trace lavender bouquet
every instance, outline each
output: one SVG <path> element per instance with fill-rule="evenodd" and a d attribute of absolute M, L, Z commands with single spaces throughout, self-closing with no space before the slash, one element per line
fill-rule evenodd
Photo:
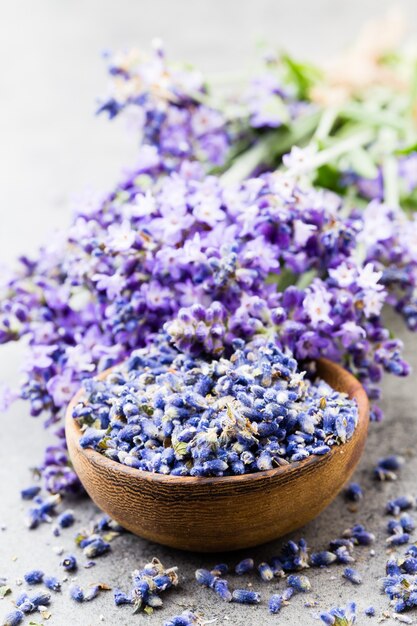
<path fill-rule="evenodd" d="M 133 350 L 144 346 L 164 327 L 177 348 L 196 357 L 229 357 L 236 339 L 277 338 L 278 348 L 290 351 L 305 367 L 321 355 L 340 362 L 360 379 L 373 403 L 373 419 L 382 417 L 377 403 L 383 372 L 405 377 L 410 369 L 401 356 L 402 344 L 388 329 L 381 314 L 385 305 L 397 312 L 411 330 L 417 329 L 417 224 L 413 210 L 417 204 L 416 51 L 398 46 L 397 23 L 390 22 L 383 38 L 368 29 L 346 56 L 329 67 L 314 67 L 284 55 L 268 55 L 258 75 L 228 89 L 204 79 L 198 71 L 169 62 L 159 41 L 148 56 L 136 51 L 108 57 L 110 92 L 99 104 L 99 113 L 124 119 L 139 145 L 137 158 L 114 189 L 81 202 L 68 229 L 56 235 L 34 258 L 22 257 L 0 289 L 0 344 L 25 339 L 28 349 L 21 388 L 2 390 L 3 407 L 18 397 L 28 400 L 32 416 L 44 415 L 58 438 L 47 450 L 41 468 L 48 490 L 60 493 L 78 488 L 78 481 L 68 461 L 62 426 L 64 408 L 82 381 L 127 358 Z"/>

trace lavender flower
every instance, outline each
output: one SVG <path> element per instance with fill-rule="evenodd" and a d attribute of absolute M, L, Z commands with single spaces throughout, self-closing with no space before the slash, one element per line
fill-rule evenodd
<path fill-rule="evenodd" d="M 4 617 L 2 622 L 2 626 L 17 626 L 22 623 L 24 619 L 24 615 L 25 615 L 21 610 L 17 609 L 9 613 Z"/>
<path fill-rule="evenodd" d="M 247 573 L 253 569 L 254 567 L 254 563 L 253 559 L 249 558 L 246 558 L 239 562 L 235 567 L 235 573 L 239 575 L 242 575 Z"/>
<path fill-rule="evenodd" d="M 179 615 L 173 617 L 166 621 L 163 626 L 190 626 L 203 624 L 200 618 L 195 612 L 187 610 Z"/>
<path fill-rule="evenodd" d="M 24 574 L 24 579 L 28 585 L 34 585 L 42 583 L 44 578 L 44 572 L 40 570 L 32 570 Z"/>
<path fill-rule="evenodd" d="M 178 581 L 177 568 L 165 568 L 159 560 L 154 557 L 150 563 L 146 564 L 142 570 L 134 570 L 131 574 L 133 585 L 131 590 L 127 595 L 120 590 L 116 590 L 114 594 L 114 599 L 116 606 L 128 604 L 132 604 L 134 608 L 134 614 L 142 610 L 148 613 L 152 612 L 154 608 L 159 608 L 162 604 L 161 593 L 177 585 Z"/>
<path fill-rule="evenodd" d="M 357 502 L 361 500 L 363 497 L 363 493 L 362 489 L 358 483 L 350 483 L 346 489 L 345 492 L 345 497 L 349 500 L 353 502 Z"/>
<path fill-rule="evenodd" d="M 233 591 L 232 598 L 233 602 L 241 604 L 259 604 L 261 600 L 260 594 L 254 591 L 243 589 L 237 589 Z"/>
<path fill-rule="evenodd" d="M 356 623 L 356 605 L 354 602 L 350 602 L 345 608 L 333 608 L 328 612 L 320 614 L 320 618 L 323 622 L 325 624 L 329 626 L 351 626 Z"/>
<path fill-rule="evenodd" d="M 362 578 L 358 572 L 353 568 L 348 567 L 347 569 L 346 567 L 343 573 L 343 577 L 350 581 L 351 582 L 356 585 L 362 584 Z"/>

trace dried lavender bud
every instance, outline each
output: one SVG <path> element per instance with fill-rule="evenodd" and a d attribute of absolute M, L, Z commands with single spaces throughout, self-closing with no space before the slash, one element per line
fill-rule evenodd
<path fill-rule="evenodd" d="M 414 530 L 416 526 L 415 522 L 408 513 L 403 513 L 401 516 L 399 521 L 401 526 L 404 531 L 405 532 L 410 533 Z"/>
<path fill-rule="evenodd" d="M 263 562 L 258 565 L 258 571 L 260 576 L 263 581 L 267 582 L 271 581 L 274 577 L 274 572 L 270 565 L 265 562 Z"/>
<path fill-rule="evenodd" d="M 259 604 L 261 600 L 260 593 L 244 589 L 238 589 L 233 591 L 232 598 L 233 602 L 244 604 Z"/>
<path fill-rule="evenodd" d="M 110 544 L 104 541 L 101 537 L 98 537 L 93 540 L 89 541 L 88 545 L 82 546 L 84 555 L 89 559 L 95 558 L 104 554 L 108 552 L 111 548 Z"/>
<path fill-rule="evenodd" d="M 20 492 L 21 494 L 21 498 L 24 500 L 31 500 L 36 496 L 38 495 L 41 490 L 41 487 L 37 485 L 34 485 L 24 489 Z"/>
<path fill-rule="evenodd" d="M 128 604 L 129 605 L 133 604 L 133 600 L 131 596 L 125 593 L 118 589 L 117 588 L 114 592 L 114 602 L 116 606 L 126 605 Z"/>
<path fill-rule="evenodd" d="M 287 579 L 287 584 L 297 592 L 307 592 L 311 590 L 311 585 L 310 581 L 307 576 L 301 575 L 289 575 Z"/>
<path fill-rule="evenodd" d="M 336 562 L 337 558 L 336 554 L 330 551 L 322 551 L 320 552 L 312 553 L 310 556 L 310 564 L 314 567 L 323 567 L 328 566 Z"/>
<path fill-rule="evenodd" d="M 135 613 L 139 612 L 141 609 L 146 612 L 151 612 L 153 609 L 162 605 L 160 594 L 164 591 L 178 584 L 178 575 L 175 568 L 165 568 L 158 559 L 153 558 L 151 562 L 146 564 L 142 570 L 133 570 L 132 575 L 133 587 L 128 595 L 119 590 L 114 593 L 114 599 L 116 606 L 127 604 L 133 604 Z"/>
<path fill-rule="evenodd" d="M 375 540 L 375 536 L 371 533 L 366 530 L 363 525 L 358 524 L 350 528 L 345 530 L 343 534 L 343 538 L 351 539 L 355 545 L 371 545 Z"/>
<path fill-rule="evenodd" d="M 396 533 L 386 539 L 386 543 L 392 546 L 398 546 L 403 545 L 409 542 L 410 538 L 409 534 L 407 533 Z"/>
<path fill-rule="evenodd" d="M 34 611 L 36 609 L 35 608 L 28 595 L 26 592 L 24 592 L 18 596 L 16 600 L 16 605 L 23 613 L 28 614 Z"/>
<path fill-rule="evenodd" d="M 399 515 L 401 511 L 405 511 L 415 506 L 415 498 L 410 495 L 404 495 L 406 496 L 401 496 L 387 502 L 385 509 L 386 514 Z"/>
<path fill-rule="evenodd" d="M 242 575 L 247 573 L 253 569 L 254 567 L 254 560 L 250 558 L 246 558 L 239 562 L 235 567 L 235 573 L 239 575 Z"/>
<path fill-rule="evenodd" d="M 223 576 L 227 574 L 229 570 L 229 568 L 227 564 L 222 563 L 216 565 L 212 568 L 211 573 L 215 576 Z"/>
<path fill-rule="evenodd" d="M 61 566 L 65 569 L 63 570 L 71 572 L 76 570 L 77 568 L 77 562 L 76 557 L 72 555 L 69 555 L 65 557 L 61 563 Z"/>
<path fill-rule="evenodd" d="M 58 592 L 61 590 L 61 583 L 56 577 L 50 576 L 45 576 L 43 581 L 46 587 L 51 590 Z"/>
<path fill-rule="evenodd" d="M 80 586 L 76 585 L 77 584 L 72 584 L 69 589 L 69 593 L 72 600 L 76 602 L 80 603 L 84 602 L 84 593 Z"/>
<path fill-rule="evenodd" d="M 195 575 L 196 580 L 199 584 L 203 586 L 210 587 L 213 585 L 216 578 L 209 570 L 203 569 L 200 569 L 196 570 Z"/>
<path fill-rule="evenodd" d="M 229 589 L 228 582 L 225 580 L 220 578 L 216 578 L 212 586 L 213 589 L 218 596 L 224 601 L 229 602 L 232 600 L 232 594 Z"/>
<path fill-rule="evenodd" d="M 326 626 L 353 626 L 356 621 L 356 605 L 354 602 L 350 602 L 345 608 L 341 607 L 334 607 L 328 612 L 320 614 L 320 618 Z"/>
<path fill-rule="evenodd" d="M 376 612 L 374 607 L 372 606 L 370 606 L 364 610 L 366 616 L 371 617 L 375 616 Z"/>
<path fill-rule="evenodd" d="M 62 528 L 67 528 L 71 526 L 72 526 L 75 521 L 75 519 L 74 514 L 72 510 L 66 510 L 57 517 L 57 521 L 58 525 Z"/>
<path fill-rule="evenodd" d="M 362 578 L 359 573 L 354 569 L 349 567 L 345 569 L 342 576 L 351 582 L 356 585 L 362 584 Z"/>
<path fill-rule="evenodd" d="M 11 612 L 10 612 L 6 615 L 1 623 L 2 626 L 19 626 L 19 624 L 21 624 L 23 620 L 25 615 L 21 610 L 18 609 Z"/>
<path fill-rule="evenodd" d="M 362 489 L 358 483 L 350 483 L 346 489 L 345 490 L 345 495 L 346 499 L 352 502 L 358 502 L 363 499 L 363 493 Z"/>
<path fill-rule="evenodd" d="M 163 626 L 192 626 L 199 625 L 203 624 L 199 616 L 195 613 L 191 611 L 184 611 L 181 615 L 175 616 L 166 621 Z"/>
<path fill-rule="evenodd" d="M 270 613 L 275 614 L 279 613 L 283 605 L 282 596 L 278 594 L 274 594 L 270 597 L 269 602 L 269 609 Z"/>
<path fill-rule="evenodd" d="M 392 455 L 387 457 L 379 459 L 378 463 L 374 470 L 374 478 L 381 481 L 389 481 L 396 480 L 397 476 L 396 471 L 400 469 L 404 463 L 404 459 L 401 457 L 396 455 Z"/>
<path fill-rule="evenodd" d="M 218 361 L 178 352 L 169 343 L 169 337 L 162 331 L 146 349 L 137 350 L 128 361 L 103 380 L 89 380 L 85 399 L 76 405 L 73 414 L 82 427 L 81 446 L 90 447 L 115 460 L 138 469 L 167 474 L 201 476 L 219 476 L 268 470 L 285 463 L 329 452 L 330 446 L 347 441 L 352 435 L 357 423 L 357 405 L 345 395 L 338 393 L 323 381 L 310 382 L 298 371 L 295 359 L 281 351 L 273 340 L 259 337 L 251 341 L 234 343 L 234 352 Z M 186 342 L 185 326 L 203 318 L 212 325 L 217 317 L 223 317 L 224 306 L 213 302 L 209 312 L 199 305 L 180 311 L 179 318 L 170 325 L 170 333 L 174 324 L 180 325 Z M 202 376 L 209 380 L 210 393 L 203 396 L 198 391 Z M 106 414 L 106 420 L 96 420 L 97 428 L 92 426 L 91 412 Z M 225 398 L 227 401 L 227 417 L 233 425 L 224 430 Z M 279 445 L 271 438 L 281 433 Z M 120 428 L 120 414 L 127 423 Z M 146 381 L 142 374 L 146 368 Z"/>
<path fill-rule="evenodd" d="M 343 546 L 341 546 L 335 550 L 336 562 L 336 563 L 341 564 L 346 564 L 351 563 L 355 561 L 354 557 L 351 555 L 347 547 Z"/>
<path fill-rule="evenodd" d="M 34 585 L 42 583 L 44 577 L 44 573 L 40 570 L 32 570 L 24 574 L 24 579 L 28 585 Z"/>
<path fill-rule="evenodd" d="M 49 593 L 45 592 L 38 592 L 38 593 L 31 595 L 29 598 L 33 606 L 36 608 L 49 605 L 51 600 L 51 596 Z"/>

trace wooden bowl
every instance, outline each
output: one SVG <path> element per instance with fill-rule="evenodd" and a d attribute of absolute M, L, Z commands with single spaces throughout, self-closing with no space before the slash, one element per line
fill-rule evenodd
<path fill-rule="evenodd" d="M 330 452 L 322 456 L 312 456 L 304 460 L 276 469 L 237 476 L 205 478 L 201 477 L 179 477 L 141 471 L 111 460 L 91 449 L 84 449 L 79 445 L 80 428 L 72 416 L 73 407 L 84 394 L 82 390 L 74 397 L 67 410 L 66 421 L 66 434 L 70 457 L 76 472 L 89 495 L 97 505 L 125 528 L 146 539 L 175 548 L 205 552 L 233 550 L 255 546 L 278 538 L 304 525 L 317 516 L 335 497 L 352 474 L 364 449 L 369 421 L 369 403 L 363 387 L 352 375 L 338 365 L 325 359 L 320 359 L 317 364 L 319 376 L 334 388 L 358 400 L 359 420 L 352 438 L 345 444 L 332 447 Z"/>

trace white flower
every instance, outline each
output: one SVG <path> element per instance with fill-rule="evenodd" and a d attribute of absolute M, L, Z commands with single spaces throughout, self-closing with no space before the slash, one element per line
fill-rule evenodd
<path fill-rule="evenodd" d="M 312 326 L 316 326 L 322 322 L 333 325 L 333 321 L 330 317 L 331 308 L 329 303 L 331 298 L 330 294 L 318 283 L 312 285 L 304 299 L 303 303 L 303 307 L 305 311 L 310 318 Z"/>
<path fill-rule="evenodd" d="M 108 244 L 109 248 L 115 251 L 125 251 L 130 249 L 135 241 L 136 234 L 134 230 L 132 230 L 131 226 L 128 220 L 124 220 L 121 224 L 113 224 L 109 226 L 108 231 Z"/>
<path fill-rule="evenodd" d="M 205 202 L 200 202 L 198 206 L 194 208 L 193 213 L 194 216 L 197 220 L 206 224 L 209 226 L 214 226 L 218 222 L 224 220 L 226 216 L 224 211 L 219 208 L 219 202 L 217 198 L 208 198 L 203 201 Z"/>
<path fill-rule="evenodd" d="M 377 201 L 372 201 L 367 206 L 363 214 L 363 226 L 358 236 L 358 240 L 362 242 L 367 246 L 373 245 L 378 241 L 383 241 L 389 239 L 393 234 L 393 222 L 389 215 L 391 213 L 391 209 L 384 204 Z"/>
<path fill-rule="evenodd" d="M 342 262 L 337 268 L 329 269 L 329 274 L 332 279 L 335 280 L 339 287 L 344 288 L 350 286 L 354 282 L 356 278 L 357 272 L 356 268 L 348 266 L 346 262 Z"/>
<path fill-rule="evenodd" d="M 357 282 L 358 286 L 365 290 L 370 289 L 377 291 L 381 291 L 383 289 L 383 285 L 377 283 L 382 276 L 382 272 L 375 271 L 372 263 L 368 263 L 365 267 L 360 270 L 358 275 Z"/>
<path fill-rule="evenodd" d="M 296 245 L 300 247 L 304 246 L 308 240 L 317 229 L 317 227 L 311 224 L 307 224 L 300 220 L 295 220 L 294 225 L 294 240 Z"/>
<path fill-rule="evenodd" d="M 285 166 L 289 169 L 294 170 L 301 170 L 305 168 L 310 162 L 318 150 L 313 146 L 309 146 L 305 148 L 300 148 L 297 146 L 293 146 L 289 154 L 283 155 L 283 162 Z"/>
<path fill-rule="evenodd" d="M 383 291 L 367 290 L 363 296 L 364 313 L 366 317 L 370 317 L 379 315 L 383 306 L 385 299 L 386 293 Z"/>

